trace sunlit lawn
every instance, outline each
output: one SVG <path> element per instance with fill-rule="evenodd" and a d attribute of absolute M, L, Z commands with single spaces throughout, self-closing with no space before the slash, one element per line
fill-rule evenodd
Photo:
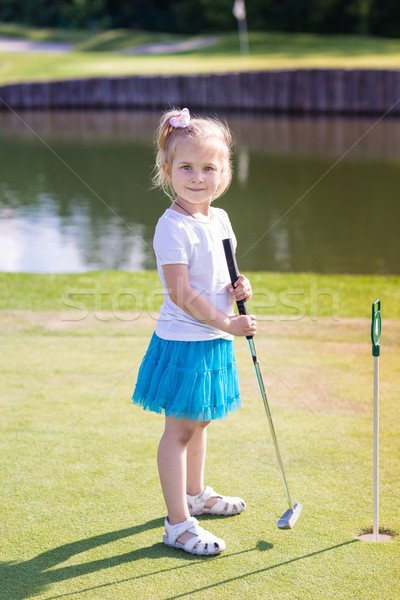
<path fill-rule="evenodd" d="M 81 39 L 82 34 L 71 36 L 73 42 L 79 40 L 73 52 L 59 55 L 28 53 L 19 54 L 9 53 L 0 53 L 0 83 L 25 80 L 39 80 L 94 76 L 113 76 L 133 74 L 161 74 L 200 73 L 245 70 L 307 68 L 400 68 L 400 40 L 357 36 L 323 36 L 308 34 L 297 34 L 250 32 L 250 56 L 241 56 L 237 33 L 220 35 L 217 43 L 206 48 L 183 53 L 151 56 L 137 55 L 124 55 L 119 52 L 124 48 L 153 42 L 181 40 L 182 36 L 145 33 L 136 34 L 126 30 L 118 30 L 95 35 L 87 35 L 86 39 Z M 28 37 L 39 39 L 52 39 L 51 34 L 35 35 L 33 31 Z M 65 41 L 66 33 L 57 38 Z"/>
<path fill-rule="evenodd" d="M 0 569 L 2 600 L 73 598 L 108 600 L 195 598 L 300 600 L 349 600 L 396 600 L 400 583 L 399 537 L 381 545 L 358 541 L 357 534 L 372 527 L 372 359 L 369 338 L 369 319 L 320 317 L 289 320 L 284 315 L 260 319 L 256 344 L 293 500 L 302 504 L 304 509 L 293 531 L 279 531 L 275 524 L 287 505 L 246 339 L 235 340 L 243 405 L 238 413 L 210 426 L 206 481 L 223 493 L 240 495 L 247 500 L 247 510 L 237 518 L 201 518 L 202 524 L 226 540 L 227 550 L 219 557 L 207 560 L 166 548 L 161 542 L 165 509 L 159 486 L 155 457 L 164 419 L 132 406 L 130 400 L 139 366 L 157 315 L 95 311 L 78 320 L 76 311 L 64 306 L 63 311 L 0 310 L 1 377 L 0 448 L 2 547 Z M 400 346 L 400 322 L 384 320 L 381 362 L 381 451 L 380 527 L 400 531 L 398 506 L 400 441 L 398 397 Z M 102 285 L 114 288 L 102 274 Z"/>

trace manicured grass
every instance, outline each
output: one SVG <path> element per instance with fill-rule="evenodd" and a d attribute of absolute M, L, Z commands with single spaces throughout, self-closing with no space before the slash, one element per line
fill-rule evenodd
<path fill-rule="evenodd" d="M 25 39 L 36 41 L 48 41 L 77 43 L 85 41 L 93 36 L 93 32 L 82 30 L 78 30 L 58 28 L 39 28 L 16 23 L 0 22 L 0 36 Z"/>
<path fill-rule="evenodd" d="M 384 319 L 400 320 L 400 278 L 396 276 L 354 275 L 325 275 L 309 273 L 285 273 L 256 272 L 246 273 L 252 284 L 254 295 L 249 307 L 253 313 L 268 318 L 282 315 L 298 321 L 307 316 L 316 321 L 320 316 L 329 316 L 335 319 L 346 317 L 357 318 L 369 318 L 373 300 L 380 298 L 382 303 L 382 314 Z M 78 321 L 89 311 L 114 311 L 116 315 L 127 310 L 139 314 L 157 312 L 161 304 L 161 285 L 156 271 L 132 273 L 117 271 L 98 271 L 81 274 L 50 274 L 0 273 L 0 309 L 15 310 L 42 310 L 63 311 Z"/>
<path fill-rule="evenodd" d="M 74 49 L 78 51 L 105 52 L 116 52 L 137 46 L 156 43 L 173 42 L 177 42 L 188 37 L 171 34 L 155 32 L 146 32 L 142 31 L 134 32 L 128 29 L 115 29 L 92 35 L 82 42 L 75 45 Z"/>
<path fill-rule="evenodd" d="M 382 544 L 359 542 L 356 535 L 372 526 L 372 360 L 369 341 L 369 319 L 331 319 L 260 322 L 256 343 L 293 500 L 303 504 L 303 512 L 293 531 L 279 531 L 275 524 L 287 505 L 246 340 L 235 340 L 243 405 L 239 412 L 210 426 L 206 478 L 220 492 L 244 496 L 248 509 L 237 518 L 201 517 L 201 524 L 226 540 L 227 550 L 219 557 L 205 560 L 165 547 L 161 542 L 165 509 L 159 486 L 155 457 L 164 419 L 129 405 L 138 369 L 155 322 L 145 314 L 131 322 L 111 318 L 107 313 L 92 313 L 79 322 L 66 319 L 63 311 L 0 311 L 1 374 L 0 453 L 2 548 L 0 575 L 3 600 L 82 598 L 94 600 L 168 599 L 187 598 L 303 600 L 396 600 L 400 583 L 399 537 Z M 398 510 L 400 454 L 400 423 L 398 405 L 398 368 L 400 356 L 400 323 L 393 321 L 385 335 L 381 358 L 381 463 L 380 526 L 399 532 L 400 527 Z"/>
<path fill-rule="evenodd" d="M 400 68 L 400 40 L 359 36 L 296 34 L 269 32 L 251 32 L 249 36 L 250 56 L 241 56 L 237 33 L 220 34 L 218 43 L 206 48 L 178 54 L 147 56 L 127 56 L 116 53 L 126 47 L 162 41 L 181 40 L 182 36 L 143 32 L 135 33 L 128 30 L 115 30 L 98 34 L 90 32 L 71 34 L 70 39 L 76 45 L 74 51 L 63 55 L 56 55 L 29 53 L 25 54 L 1 53 L 0 58 L 0 83 L 23 81 L 57 79 L 92 76 L 139 74 L 154 74 L 205 73 L 244 70 L 310 68 Z M 42 33 L 28 30 L 26 36 L 36 39 L 52 39 L 51 32 Z M 68 31 L 55 33 L 54 37 L 64 41 L 68 38 Z"/>

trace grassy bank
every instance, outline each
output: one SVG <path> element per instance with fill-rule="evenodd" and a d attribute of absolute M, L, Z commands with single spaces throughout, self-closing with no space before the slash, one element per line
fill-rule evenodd
<path fill-rule="evenodd" d="M 154 320 L 143 314 L 133 322 L 107 319 L 104 313 L 76 322 L 58 311 L 4 310 L 0 312 L 1 365 L 0 458 L 2 545 L 0 573 L 3 600 L 66 598 L 167 600 L 187 598 L 303 600 L 349 600 L 395 600 L 400 583 L 399 536 L 384 544 L 359 542 L 356 535 L 372 526 L 372 360 L 368 338 L 370 319 L 330 319 L 260 322 L 257 347 L 293 500 L 303 504 L 303 512 L 294 530 L 282 532 L 275 525 L 287 505 L 246 340 L 235 340 L 243 407 L 225 421 L 210 425 L 206 478 L 219 492 L 245 497 L 248 509 L 237 518 L 201 517 L 201 524 L 226 540 L 227 550 L 218 558 L 207 560 L 169 549 L 161 543 L 165 510 L 159 486 L 155 457 L 164 419 L 129 405 L 140 362 L 154 326 Z M 399 493 L 400 422 L 398 404 L 398 368 L 400 356 L 400 323 L 394 322 L 384 330 L 384 345 L 381 360 L 381 456 L 380 526 L 399 533 L 398 497 Z M 53 306 L 48 278 L 40 275 L 44 305 Z M 26 297 L 39 299 L 39 290 L 28 286 L 35 278 L 25 277 Z M 81 276 L 80 283 L 93 284 L 93 277 Z"/>
<path fill-rule="evenodd" d="M 40 28 L 16 23 L 0 22 L 0 36 L 23 39 L 34 41 L 68 42 L 75 44 L 86 41 L 91 38 L 93 34 L 88 31 L 82 30 L 76 30 L 60 28 Z"/>
<path fill-rule="evenodd" d="M 183 53 L 148 56 L 119 54 L 124 49 L 150 43 L 168 41 L 180 41 L 183 37 L 166 34 L 157 34 L 145 32 L 134 33 L 128 30 L 117 30 L 97 34 L 92 32 L 43 31 L 2 25 L 0 29 L 0 35 L 12 34 L 23 35 L 30 39 L 41 41 L 47 40 L 70 41 L 75 45 L 73 51 L 62 55 L 28 53 L 16 54 L 10 52 L 0 54 L 0 83 L 94 76 L 140 74 L 159 74 L 200 73 L 245 70 L 270 69 L 318 68 L 400 68 L 400 41 L 396 39 L 335 35 L 291 34 L 271 32 L 249 32 L 250 56 L 241 57 L 238 37 L 236 33 L 220 34 L 216 43 L 208 47 Z"/>
<path fill-rule="evenodd" d="M 133 273 L 114 271 L 100 271 L 80 274 L 44 274 L 0 273 L 0 310 L 40 310 L 65 311 L 77 319 L 88 312 L 112 311 L 116 313 L 129 311 L 139 314 L 158 311 L 161 303 L 161 288 L 156 271 Z M 321 316 L 328 316 L 334 319 L 342 318 L 369 318 L 372 301 L 379 297 L 382 303 L 382 314 L 385 319 L 400 320 L 400 278 L 396 276 L 328 275 L 306 273 L 278 273 L 256 272 L 246 274 L 252 282 L 254 295 L 249 307 L 252 312 L 263 317 L 284 315 L 298 320 L 305 316 L 314 320 Z"/>

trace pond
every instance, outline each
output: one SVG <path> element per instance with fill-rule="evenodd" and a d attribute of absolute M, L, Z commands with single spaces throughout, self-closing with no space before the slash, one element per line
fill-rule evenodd
<path fill-rule="evenodd" d="M 229 192 L 215 203 L 227 210 L 238 238 L 238 261 L 242 272 L 258 270 L 331 273 L 398 274 L 400 262 L 400 202 L 400 119 L 297 117 L 235 114 L 226 116 L 238 143 L 234 157 L 234 179 Z M 155 268 L 152 241 L 155 223 L 169 203 L 162 193 L 150 188 L 153 157 L 152 138 L 160 113 L 119 111 L 58 112 L 0 112 L 0 270 L 11 272 L 78 272 L 101 269 L 115 269 L 137 271 Z"/>

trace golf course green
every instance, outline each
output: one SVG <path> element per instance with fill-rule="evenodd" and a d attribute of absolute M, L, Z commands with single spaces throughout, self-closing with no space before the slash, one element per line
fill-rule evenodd
<path fill-rule="evenodd" d="M 341 277 L 338 314 L 320 300 L 322 315 L 305 307 L 303 316 L 279 305 L 270 314 L 259 314 L 256 346 L 293 501 L 304 506 L 294 530 L 280 531 L 275 524 L 286 508 L 286 500 L 248 346 L 244 338 L 235 339 L 243 407 L 226 420 L 210 425 L 206 481 L 220 492 L 244 497 L 248 506 L 238 517 L 201 517 L 208 527 L 227 542 L 227 550 L 217 558 L 204 559 L 165 547 L 161 542 L 165 509 L 160 490 L 155 455 L 164 419 L 132 406 L 130 402 L 140 361 L 154 327 L 159 287 L 155 273 L 100 272 L 78 275 L 1 274 L 1 355 L 1 451 L 3 543 L 0 570 L 4 600 L 34 598 L 146 599 L 201 598 L 326 600 L 330 599 L 395 600 L 400 579 L 398 537 L 380 544 L 359 541 L 357 535 L 372 528 L 372 430 L 373 368 L 370 338 L 369 301 L 382 292 L 381 385 L 381 444 L 380 527 L 398 533 L 399 457 L 398 369 L 400 354 L 400 327 L 396 278 Z M 109 299 L 123 289 L 141 289 L 147 299 L 153 289 L 154 304 L 138 304 L 136 308 L 95 304 L 94 281 L 100 282 Z M 279 299 L 279 276 L 288 278 L 280 286 L 288 286 L 290 275 L 255 274 L 252 287 L 269 286 Z M 290 285 L 304 286 L 306 275 L 292 275 Z M 360 280 L 370 287 L 360 292 Z M 339 282 L 332 275 L 331 290 Z M 79 289 L 81 296 L 67 296 Z M 328 275 L 322 283 L 328 288 Z"/>
<path fill-rule="evenodd" d="M 165 509 L 157 473 L 156 454 L 164 418 L 130 405 L 138 370 L 159 313 L 161 287 L 156 272 L 95 271 L 77 274 L 0 273 L 0 422 L 1 524 L 0 590 L 2 600 L 133 600 L 175 600 L 181 598 L 239 600 L 398 600 L 400 587 L 399 534 L 400 411 L 399 404 L 400 328 L 400 282 L 398 276 L 358 275 L 323 275 L 316 273 L 247 273 L 255 293 L 248 309 L 258 317 L 257 352 L 293 501 L 304 507 L 293 530 L 278 530 L 277 522 L 287 506 L 266 416 L 245 338 L 234 340 L 243 407 L 226 420 L 210 424 L 205 481 L 220 493 L 244 497 L 248 508 L 237 517 L 200 517 L 200 523 L 226 542 L 227 550 L 215 558 L 196 557 L 162 544 Z M 237 35 L 222 36 L 216 47 L 194 51 L 181 56 L 124 56 L 112 50 L 149 41 L 145 35 L 135 40 L 122 32 L 92 40 L 77 34 L 74 39 L 59 33 L 59 40 L 82 44 L 66 55 L 1 53 L 0 82 L 132 73 L 203 72 L 219 70 L 326 66 L 399 68 L 400 40 L 354 37 L 251 33 L 251 57 L 240 57 Z M 392 535 L 391 541 L 380 543 L 359 541 L 358 535 L 371 531 L 373 523 L 373 361 L 370 336 L 372 302 L 379 298 L 383 307 L 380 368 L 380 529 Z M 55 39 L 56 33 L 2 27 L 0 33 L 35 39 Z"/>

